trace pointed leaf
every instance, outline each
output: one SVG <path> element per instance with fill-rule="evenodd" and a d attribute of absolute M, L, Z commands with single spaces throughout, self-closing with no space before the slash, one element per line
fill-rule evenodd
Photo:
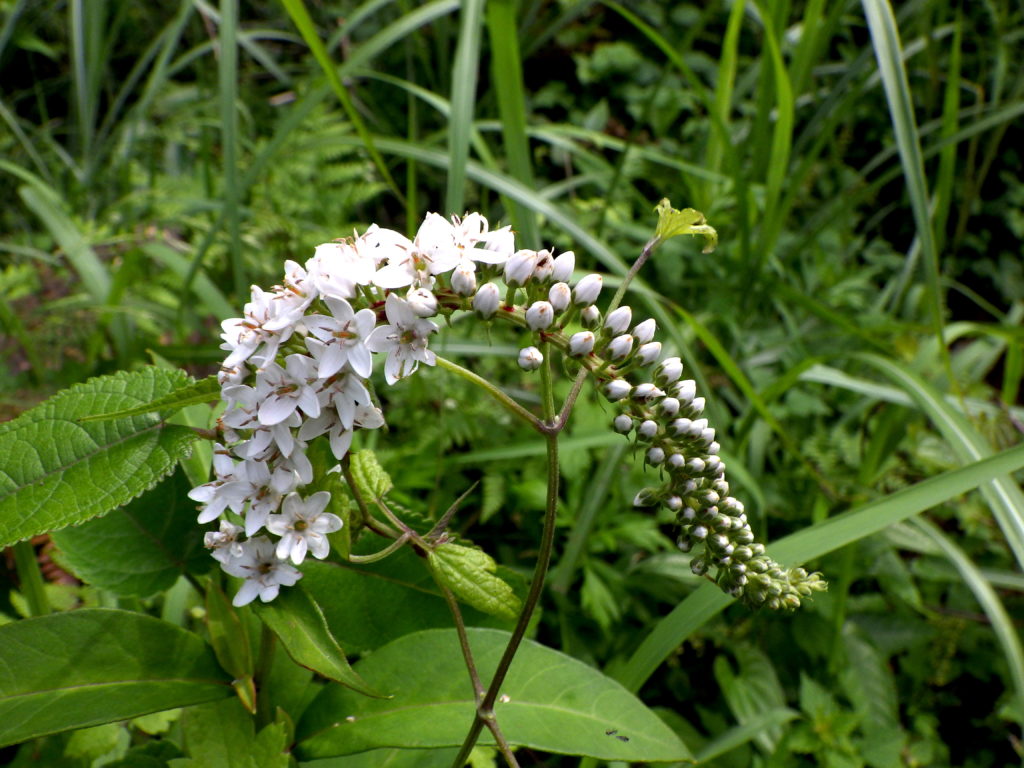
<path fill-rule="evenodd" d="M 377 686 L 394 692 L 394 697 L 385 701 L 362 698 L 339 686 L 329 686 L 309 708 L 297 729 L 299 755 L 306 759 L 335 756 L 386 747 L 434 748 L 460 745 L 475 713 L 474 695 L 465 670 L 455 630 L 429 630 L 402 637 L 357 663 L 358 672 Z M 519 648 L 494 711 L 510 744 L 548 751 L 630 762 L 692 759 L 688 750 L 671 729 L 623 687 L 587 664 L 528 640 Z M 481 678 L 489 679 L 509 639 L 508 632 L 470 628 L 467 632 Z"/>
<path fill-rule="evenodd" d="M 486 613 L 511 620 L 515 620 L 522 605 L 510 585 L 495 575 L 496 563 L 487 553 L 480 549 L 451 543 L 443 543 L 428 554 L 428 564 L 438 581 L 449 588 L 454 594 L 470 605 Z"/>
<path fill-rule="evenodd" d="M 343 651 L 328 627 L 322 611 L 310 594 L 303 589 L 301 584 L 284 591 L 272 602 L 254 604 L 260 618 L 277 635 L 294 661 L 300 665 L 323 675 L 367 696 L 385 696 L 371 688 L 350 666 Z"/>
<path fill-rule="evenodd" d="M 120 720 L 154 712 L 233 696 L 229 678 L 219 667 L 209 647 L 198 636 L 169 623 L 140 614 L 110 609 L 85 609 L 0 625 L 0 746 L 55 732 Z"/>
<path fill-rule="evenodd" d="M 172 392 L 142 405 L 116 411 L 89 415 L 78 418 L 79 423 L 124 418 L 143 414 L 160 413 L 165 417 L 187 406 L 212 402 L 220 399 L 220 385 L 215 374 L 202 379 L 185 384 Z"/>
<path fill-rule="evenodd" d="M 170 473 L 196 437 L 190 428 L 163 423 L 154 414 L 80 425 L 76 419 L 99 411 L 109 412 L 152 401 L 184 385 L 188 378 L 184 372 L 147 367 L 138 371 L 95 378 L 64 391 L 0 427 L 0 546 L 6 546 L 37 534 L 79 523 L 113 510 L 147 490 Z"/>
<path fill-rule="evenodd" d="M 359 450 L 351 454 L 350 465 L 352 476 L 364 497 L 372 499 L 378 499 L 385 495 L 394 486 L 390 477 L 380 464 L 373 450 Z"/>

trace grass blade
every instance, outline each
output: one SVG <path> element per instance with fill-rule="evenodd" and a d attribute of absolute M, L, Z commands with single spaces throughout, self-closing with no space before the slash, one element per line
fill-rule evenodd
<path fill-rule="evenodd" d="M 819 557 L 884 529 L 971 490 L 998 476 L 1024 468 L 1024 446 L 1017 446 L 958 469 L 944 473 L 774 542 L 769 547 L 770 554 L 781 562 L 793 565 Z M 733 601 L 711 583 L 704 585 L 684 600 L 667 616 L 658 623 L 625 664 L 608 672 L 631 691 L 637 691 L 654 671 L 693 633 Z"/>
<path fill-rule="evenodd" d="M 1024 650 L 1013 622 L 992 586 L 983 574 L 960 547 L 959 547 L 934 524 L 921 518 L 910 522 L 933 541 L 956 568 L 989 619 L 997 640 L 1004 654 L 1018 701 L 1016 707 L 1010 707 L 1020 722 L 1024 717 Z"/>
<path fill-rule="evenodd" d="M 857 356 L 879 370 L 910 395 L 941 433 L 961 462 L 976 461 L 992 454 L 992 448 L 974 428 L 965 416 L 949 405 L 940 393 L 914 373 L 885 358 L 870 354 Z M 1010 476 L 995 477 L 980 489 L 1019 564 L 1024 568 L 1024 493 Z"/>
<path fill-rule="evenodd" d="M 221 0 L 220 8 L 218 82 L 223 163 L 224 197 L 223 203 L 228 231 L 228 247 L 235 295 L 241 297 L 246 295 L 249 287 L 241 251 L 240 216 L 241 195 L 238 170 L 238 125 L 236 104 L 237 96 L 238 55 L 237 40 L 238 10 L 236 0 Z"/>
<path fill-rule="evenodd" d="M 492 70 L 500 115 L 505 154 L 510 175 L 526 187 L 533 188 L 535 184 L 532 169 L 527 132 L 526 102 L 518 37 L 516 33 L 516 20 L 517 0 L 492 0 L 488 5 L 487 22 L 492 60 Z M 520 203 L 514 202 L 511 214 L 518 241 L 527 248 L 542 247 L 536 215 Z"/>
<path fill-rule="evenodd" d="M 462 215 L 465 196 L 466 168 L 476 95 L 477 78 L 479 67 L 480 41 L 482 29 L 483 0 L 466 0 L 462 4 L 460 20 L 459 37 L 455 52 L 451 89 L 451 116 L 449 122 L 448 144 L 449 160 L 445 209 L 446 214 Z"/>
<path fill-rule="evenodd" d="M 926 288 L 932 323 L 932 329 L 942 354 L 943 362 L 952 385 L 957 386 L 953 376 L 950 355 L 943 336 L 944 302 L 940 279 L 940 268 L 937 247 L 931 222 L 929 200 L 919 136 L 912 99 L 903 60 L 902 46 L 892 9 L 887 0 L 862 0 L 885 94 L 888 103 L 918 238 L 925 262 Z"/>

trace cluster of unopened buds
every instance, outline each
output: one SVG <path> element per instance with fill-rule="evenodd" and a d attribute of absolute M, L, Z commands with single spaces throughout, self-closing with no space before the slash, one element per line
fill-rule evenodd
<path fill-rule="evenodd" d="M 227 353 L 219 377 L 225 409 L 218 426 L 224 442 L 215 445 L 214 480 L 192 490 L 189 497 L 201 503 L 200 524 L 220 521 L 219 530 L 206 533 L 205 543 L 226 572 L 245 579 L 233 602 L 268 601 L 302 576 L 296 567 L 308 554 L 324 559 L 330 550 L 328 535 L 342 528 L 342 518 L 327 511 L 331 498 L 326 490 L 308 491 L 315 474 L 306 450 L 310 442 L 324 435 L 339 462 L 349 450 L 355 430 L 383 427 L 384 418 L 368 386 L 375 359 L 384 356 L 384 381 L 390 386 L 437 361 L 427 342 L 439 327 L 431 318 L 469 310 L 483 320 L 502 319 L 525 330 L 532 342 L 519 351 L 518 365 L 527 372 L 540 368 L 544 361 L 540 346 L 556 349 L 590 371 L 621 412 L 613 419 L 616 431 L 633 434 L 646 451 L 646 462 L 664 471 L 664 485 L 638 493 L 637 505 L 663 504 L 676 513 L 682 531 L 678 544 L 685 553 L 700 545 L 704 553 L 691 562 L 694 572 L 704 575 L 713 567 L 724 590 L 750 604 L 789 609 L 825 583 L 801 569 L 785 570 L 764 555 L 764 545 L 756 544 L 741 503 L 730 496 L 713 431 L 702 417 L 703 399 L 695 396 L 694 381 L 683 380 L 680 358 L 662 359 L 654 319 L 634 324 L 630 307 L 621 306 L 603 315 L 596 303 L 602 291 L 602 276 L 590 273 L 574 283 L 575 254 L 516 249 L 510 228 L 490 230 L 486 218 L 476 213 L 449 221 L 431 212 L 412 239 L 375 225 L 350 239 L 320 245 L 304 266 L 287 260 L 282 284 L 266 292 L 255 286 L 243 317 L 223 321 L 222 348 Z M 652 381 L 631 382 L 653 367 Z"/>

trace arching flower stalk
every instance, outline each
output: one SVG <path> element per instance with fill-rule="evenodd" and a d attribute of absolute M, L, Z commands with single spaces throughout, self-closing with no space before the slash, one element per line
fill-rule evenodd
<path fill-rule="evenodd" d="M 323 559 L 329 552 L 328 535 L 342 527 L 341 518 L 329 512 L 330 493 L 314 488 L 313 468 L 307 454 L 309 441 L 327 437 L 334 458 L 343 460 L 358 429 L 379 429 L 385 422 L 367 387 L 375 361 L 382 356 L 386 385 L 393 385 L 438 361 L 428 344 L 440 326 L 432 318 L 462 312 L 519 326 L 528 340 L 518 355 L 519 368 L 549 376 L 549 352 L 557 349 L 595 380 L 604 396 L 616 405 L 613 430 L 633 438 L 646 463 L 661 472 L 662 483 L 637 493 L 637 506 L 664 505 L 677 515 L 680 550 L 694 553 L 692 571 L 713 578 L 725 591 L 753 607 L 796 608 L 804 597 L 825 586 L 819 575 L 778 566 L 755 540 L 741 502 L 731 496 L 714 430 L 703 416 L 704 404 L 678 357 L 662 358 L 654 319 L 636 322 L 631 309 L 614 298 L 609 312 L 599 310 L 602 276 L 590 273 L 573 282 L 574 254 L 517 249 L 509 227 L 491 230 L 485 217 L 475 213 L 449 221 L 429 213 L 413 240 L 373 225 L 365 234 L 319 246 L 304 266 L 286 261 L 283 283 L 266 292 L 255 285 L 242 317 L 222 323 L 225 358 L 220 378 L 226 410 L 218 425 L 224 441 L 216 450 L 216 479 L 194 489 L 189 496 L 202 504 L 199 523 L 219 522 L 219 531 L 206 534 L 206 544 L 227 573 L 245 578 L 234 604 L 271 599 L 302 576 L 297 567 L 307 555 Z M 664 208 L 658 232 L 630 274 L 631 278 L 657 242 L 680 232 L 714 235 L 700 216 L 667 224 Z"/>

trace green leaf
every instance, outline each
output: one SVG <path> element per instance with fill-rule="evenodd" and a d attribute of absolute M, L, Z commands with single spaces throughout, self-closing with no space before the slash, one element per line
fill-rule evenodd
<path fill-rule="evenodd" d="M 0 746 L 55 732 L 112 722 L 162 710 L 214 700 L 232 695 L 230 680 L 220 668 L 208 646 L 199 637 L 176 626 L 145 615 L 110 609 L 85 609 L 0 625 Z"/>
<path fill-rule="evenodd" d="M 295 662 L 367 696 L 384 696 L 372 688 L 352 669 L 342 649 L 328 627 L 323 613 L 313 597 L 299 584 L 283 592 L 273 602 L 254 604 L 260 618 L 277 636 Z"/>
<path fill-rule="evenodd" d="M 105 513 L 133 499 L 171 473 L 179 459 L 187 453 L 195 435 L 189 428 L 162 423 L 154 414 L 80 425 L 75 419 L 100 411 L 112 411 L 150 402 L 182 386 L 189 379 L 184 372 L 147 367 L 132 373 L 123 372 L 90 380 L 62 392 L 0 427 L 0 547 L 38 534 L 82 522 Z"/>
<path fill-rule="evenodd" d="M 496 563 L 487 553 L 477 547 L 468 547 L 452 543 L 442 543 L 428 554 L 428 564 L 438 581 L 467 603 L 486 613 L 514 621 L 520 612 L 521 604 L 510 585 L 495 575 Z"/>
<path fill-rule="evenodd" d="M 142 414 L 159 413 L 165 418 L 175 412 L 187 406 L 206 403 L 220 399 L 220 385 L 215 374 L 202 379 L 185 384 L 172 392 L 151 402 L 138 406 L 121 410 L 79 417 L 77 421 L 81 423 L 114 419 L 121 419 Z"/>
<path fill-rule="evenodd" d="M 692 208 L 686 208 L 680 211 L 672 208 L 669 200 L 666 198 L 661 200 L 655 209 L 659 216 L 654 239 L 661 241 L 680 235 L 704 235 L 706 243 L 702 253 L 711 253 L 717 245 L 718 236 L 716 230 L 707 224 L 704 214 Z"/>
<path fill-rule="evenodd" d="M 342 755 L 385 747 L 434 748 L 460 745 L 475 713 L 474 693 L 466 673 L 455 630 L 431 630 L 402 637 L 357 663 L 358 672 L 378 687 L 394 691 L 392 700 L 370 700 L 355 695 L 340 686 L 329 686 L 310 707 L 297 730 L 299 756 L 307 759 Z M 692 759 L 684 744 L 656 715 L 621 686 L 591 666 L 526 639 L 515 656 L 494 711 L 509 744 L 552 752 L 631 762 Z M 470 628 L 467 633 L 481 678 L 490 679 L 510 635 L 502 631 Z"/>
<path fill-rule="evenodd" d="M 284 724 L 272 723 L 256 734 L 253 719 L 235 699 L 191 708 L 183 719 L 183 731 L 190 759 L 170 760 L 169 768 L 287 768 L 289 764 Z"/>
<path fill-rule="evenodd" d="M 85 582 L 111 591 L 118 595 L 146 597 L 171 587 L 183 572 L 207 571 L 211 560 L 202 545 L 202 534 L 195 521 L 195 504 L 186 497 L 191 485 L 180 470 L 168 480 L 149 492 L 103 517 L 54 533 L 52 538 L 59 550 L 59 563 Z"/>
<path fill-rule="evenodd" d="M 300 762 L 298 768 L 450 768 L 458 753 L 457 748 L 431 750 L 387 749 L 371 750 L 355 755 Z"/>
<path fill-rule="evenodd" d="M 350 454 L 350 470 L 358 488 L 365 498 L 378 499 L 384 496 L 394 486 L 390 477 L 377 460 L 376 455 L 372 450 L 366 449 Z"/>
<path fill-rule="evenodd" d="M 252 679 L 254 672 L 253 658 L 249 636 L 239 614 L 217 583 L 211 579 L 206 579 L 205 598 L 206 621 L 210 641 L 221 666 L 236 679 Z"/>

